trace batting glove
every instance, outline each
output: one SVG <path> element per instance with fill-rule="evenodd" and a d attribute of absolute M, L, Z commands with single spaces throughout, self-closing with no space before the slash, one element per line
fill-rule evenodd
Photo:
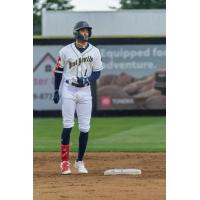
<path fill-rule="evenodd" d="M 58 103 L 60 98 L 58 90 L 55 90 L 53 100 L 56 105 Z"/>
<path fill-rule="evenodd" d="M 77 81 L 80 86 L 86 86 L 84 85 L 89 84 L 89 80 L 88 77 L 77 77 Z"/>

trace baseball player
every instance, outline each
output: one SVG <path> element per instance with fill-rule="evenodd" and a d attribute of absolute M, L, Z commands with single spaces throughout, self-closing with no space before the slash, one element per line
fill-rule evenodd
<path fill-rule="evenodd" d="M 74 121 L 75 111 L 77 114 L 80 133 L 79 138 L 79 144 L 78 155 L 74 165 L 78 172 L 79 173 L 88 173 L 83 161 L 84 154 L 86 150 L 88 139 L 88 135 L 90 127 L 90 123 L 92 107 L 92 100 L 90 84 L 95 81 L 100 77 L 100 73 L 103 68 L 101 60 L 101 56 L 99 50 L 87 41 L 92 36 L 92 27 L 88 23 L 84 21 L 79 21 L 75 26 L 73 30 L 73 34 L 76 41 L 66 46 L 59 51 L 59 56 L 54 70 L 55 78 L 55 89 L 53 101 L 57 104 L 61 97 L 62 106 L 63 128 L 61 135 L 61 162 L 60 166 L 61 170 L 61 174 L 71 174 L 69 159 L 70 143 L 70 135 L 72 128 L 74 125 Z"/>

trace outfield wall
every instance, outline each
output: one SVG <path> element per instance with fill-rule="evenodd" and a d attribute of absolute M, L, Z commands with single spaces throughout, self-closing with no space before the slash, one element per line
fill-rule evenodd
<path fill-rule="evenodd" d="M 165 53 L 166 43 L 166 38 L 162 37 L 136 38 L 125 37 L 121 38 L 93 38 L 90 42 L 99 48 L 101 52 L 104 69 L 101 75 L 101 79 L 92 85 L 93 107 L 93 115 L 117 115 L 121 114 L 130 115 L 146 115 L 165 114 L 166 100 L 165 94 L 162 94 L 154 88 L 155 81 L 154 76 L 157 71 L 166 67 L 166 57 Z M 73 38 L 34 38 L 33 57 L 33 101 L 34 116 L 51 115 L 49 116 L 60 115 L 61 104 L 54 104 L 52 100 L 53 94 L 53 84 L 54 78 L 52 72 L 54 66 L 57 58 L 59 49 L 68 44 L 73 42 Z"/>
<path fill-rule="evenodd" d="M 62 11 L 48 11 L 44 10 L 42 14 L 42 36 L 72 36 L 72 31 L 75 24 L 76 23 L 83 20 L 88 22 L 93 28 L 93 36 L 119 36 L 123 35 L 128 36 L 139 36 L 143 35 L 147 36 L 152 36 L 157 35 L 162 36 L 166 35 L 166 9 L 132 9 L 128 10 L 124 10 L 110 11 L 68 11 L 70 10 Z"/>

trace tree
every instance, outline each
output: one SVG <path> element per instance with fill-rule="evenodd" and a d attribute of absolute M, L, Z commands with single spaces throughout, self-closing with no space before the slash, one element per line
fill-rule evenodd
<path fill-rule="evenodd" d="M 166 0 L 120 0 L 121 7 L 119 8 L 122 9 L 165 9 L 166 7 Z"/>
<path fill-rule="evenodd" d="M 41 34 L 41 19 L 42 11 L 45 10 L 67 10 L 72 9 L 75 7 L 69 4 L 71 0 L 33 0 L 33 34 Z"/>

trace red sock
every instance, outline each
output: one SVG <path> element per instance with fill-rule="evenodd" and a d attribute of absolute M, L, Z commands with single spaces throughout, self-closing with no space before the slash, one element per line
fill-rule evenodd
<path fill-rule="evenodd" d="M 61 144 L 61 161 L 69 161 L 69 144 L 65 145 Z"/>

